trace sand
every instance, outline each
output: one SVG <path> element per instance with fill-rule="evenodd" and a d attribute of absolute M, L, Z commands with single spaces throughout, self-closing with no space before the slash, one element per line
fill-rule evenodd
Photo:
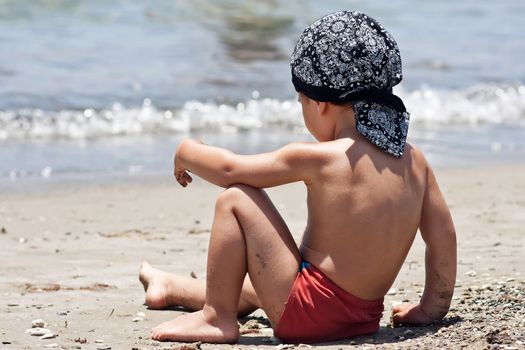
<path fill-rule="evenodd" d="M 164 311 L 149 310 L 143 305 L 144 293 L 137 277 L 140 260 L 147 259 L 157 267 L 182 275 L 204 277 L 206 253 L 215 197 L 222 190 L 198 180 L 185 190 L 167 177 L 159 179 L 128 180 L 123 182 L 50 184 L 0 192 L 0 349 L 56 348 L 73 349 L 102 349 L 263 348 L 278 348 L 280 343 L 272 337 L 261 311 L 244 320 L 243 330 L 251 327 L 236 346 L 227 345 L 159 343 L 149 339 L 149 329 L 184 312 L 176 309 Z M 405 300 L 417 301 L 424 284 L 424 245 L 418 237 L 392 289 L 386 297 L 381 330 L 374 335 L 322 345 L 328 349 L 351 348 L 424 348 L 525 349 L 525 175 L 525 165 L 499 165 L 488 168 L 436 169 L 437 176 L 453 214 L 458 234 L 458 279 L 451 311 L 443 321 L 427 327 L 391 328 L 389 319 L 391 304 Z M 306 211 L 304 185 L 295 184 L 268 190 L 298 240 L 305 225 Z M 25 333 L 35 319 L 43 319 L 56 338 L 45 339 Z"/>

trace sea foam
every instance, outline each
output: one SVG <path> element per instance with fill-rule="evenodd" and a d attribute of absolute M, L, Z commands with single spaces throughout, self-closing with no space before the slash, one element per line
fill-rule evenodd
<path fill-rule="evenodd" d="M 255 98 L 232 105 L 195 101 L 188 101 L 179 108 L 165 110 L 156 108 L 150 99 L 145 99 L 140 107 L 126 107 L 118 103 L 101 110 L 96 109 L 49 111 L 28 108 L 17 110 L 0 111 L 0 139 L 66 138 L 73 139 L 85 139 L 116 136 L 151 135 L 162 133 L 189 133 L 197 131 L 208 131 L 220 133 L 229 133 L 278 126 L 294 132 L 305 132 L 300 105 L 294 100 L 282 100 L 266 98 L 258 98 L 258 93 L 254 92 Z M 480 125 L 490 123 L 525 126 L 525 86 L 519 84 L 510 86 L 482 85 L 459 91 L 433 89 L 425 87 L 409 92 L 400 87 L 394 91 L 403 99 L 408 110 L 411 114 L 411 123 L 427 123 L 441 125 Z"/>

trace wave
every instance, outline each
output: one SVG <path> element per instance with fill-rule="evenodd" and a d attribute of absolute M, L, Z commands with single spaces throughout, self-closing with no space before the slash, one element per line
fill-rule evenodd
<path fill-rule="evenodd" d="M 16 110 L 0 111 L 0 139 L 64 138 L 77 139 L 84 139 L 113 136 L 148 135 L 163 133 L 188 133 L 202 131 L 211 131 L 221 133 L 228 133 L 279 126 L 294 132 L 305 132 L 300 105 L 294 100 L 283 100 L 264 98 L 259 98 L 259 93 L 254 91 L 250 100 L 233 105 L 188 101 L 180 108 L 163 110 L 156 108 L 150 99 L 145 99 L 141 107 L 126 107 L 116 102 L 111 107 L 100 110 L 95 109 L 50 111 L 29 108 Z M 402 87 L 394 90 L 404 101 L 411 115 L 411 123 L 428 123 L 442 125 L 478 125 L 490 123 L 525 126 L 525 86 L 520 84 L 506 86 L 490 85 L 481 85 L 458 91 L 440 90 L 424 87 L 407 93 Z"/>

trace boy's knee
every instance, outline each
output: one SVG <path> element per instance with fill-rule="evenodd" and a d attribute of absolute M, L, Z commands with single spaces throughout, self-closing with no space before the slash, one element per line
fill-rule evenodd
<path fill-rule="evenodd" d="M 237 203 L 250 199 L 254 195 L 261 192 L 263 190 L 248 185 L 240 184 L 236 184 L 229 187 L 220 194 L 217 199 L 216 206 L 230 206 Z"/>

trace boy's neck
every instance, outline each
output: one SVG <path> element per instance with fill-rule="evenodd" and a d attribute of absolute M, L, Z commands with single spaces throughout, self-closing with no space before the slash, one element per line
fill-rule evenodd
<path fill-rule="evenodd" d="M 334 109 L 331 117 L 334 122 L 334 131 L 333 140 L 345 138 L 350 138 L 356 141 L 360 135 L 356 128 L 355 114 L 354 113 L 353 108 L 346 106 L 337 106 Z"/>
<path fill-rule="evenodd" d="M 334 130 L 334 140 L 339 139 L 346 138 L 350 138 L 356 141 L 360 134 L 359 133 L 356 129 L 355 123 L 352 125 L 346 125 L 340 128 L 337 128 L 337 124 L 335 129 Z"/>

